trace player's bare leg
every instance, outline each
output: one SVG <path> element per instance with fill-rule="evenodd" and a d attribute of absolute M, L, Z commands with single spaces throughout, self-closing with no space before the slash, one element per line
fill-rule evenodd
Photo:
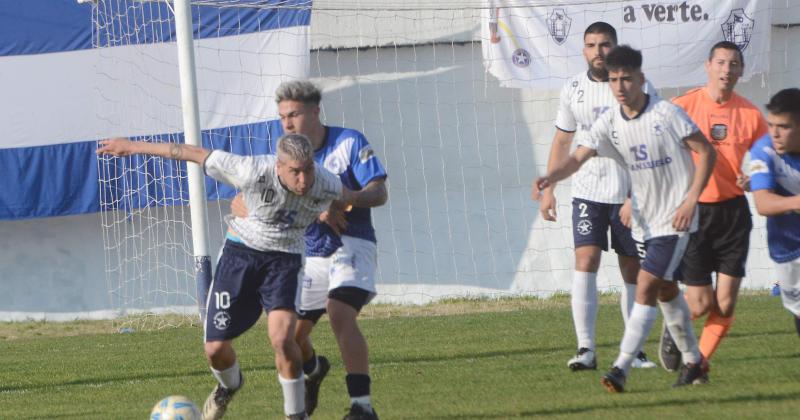
<path fill-rule="evenodd" d="M 567 364 L 572 371 L 591 369 L 596 369 L 595 340 L 595 328 L 598 306 L 596 279 L 601 257 L 601 247 L 593 245 L 586 245 L 575 248 L 575 268 L 571 290 L 571 305 L 578 350 L 575 356 L 570 359 Z"/>
<path fill-rule="evenodd" d="M 346 381 L 351 400 L 350 414 L 344 418 L 377 418 L 371 405 L 369 368 L 367 343 L 357 324 L 358 311 L 347 303 L 332 298 L 328 299 L 327 308 L 333 331 L 337 341 L 347 374 Z"/>
<path fill-rule="evenodd" d="M 288 418 L 305 418 L 305 389 L 301 366 L 301 350 L 295 340 L 295 327 L 297 320 L 297 315 L 293 310 L 277 309 L 269 312 L 268 319 L 269 336 L 275 355 L 275 363 L 279 381 L 283 390 L 284 402 L 284 412 Z"/>

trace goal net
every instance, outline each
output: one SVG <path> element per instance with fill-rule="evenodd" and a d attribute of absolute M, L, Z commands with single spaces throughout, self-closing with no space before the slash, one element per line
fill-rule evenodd
<path fill-rule="evenodd" d="M 494 297 L 527 295 L 544 296 L 569 290 L 574 262 L 569 180 L 557 187 L 558 222 L 543 222 L 530 195 L 530 180 L 544 171 L 552 138 L 560 84 L 586 67 L 581 54 L 583 28 L 593 21 L 604 20 L 618 27 L 621 42 L 644 50 L 645 72 L 663 97 L 672 97 L 706 81 L 702 67 L 710 45 L 726 36 L 747 43 L 747 72 L 737 91 L 758 105 L 780 89 L 798 85 L 799 30 L 787 20 L 800 14 L 800 5 L 773 6 L 769 1 L 696 1 L 697 7 L 656 9 L 650 2 L 518 1 L 321 1 L 309 2 L 217 0 L 193 2 L 199 95 L 204 145 L 246 153 L 264 153 L 268 139 L 277 129 L 274 89 L 282 80 L 309 77 L 323 89 L 323 123 L 362 130 L 389 172 L 389 203 L 372 211 L 379 247 L 377 302 L 419 304 L 446 298 Z M 105 159 L 100 160 L 109 297 L 122 314 L 174 311 L 196 314 L 194 273 L 185 185 L 185 166 L 160 159 Z M 118 134 L 147 137 L 156 141 L 182 141 L 173 17 L 164 2 L 98 1 L 95 10 L 96 47 L 107 50 L 97 76 L 104 84 L 95 94 L 104 105 L 102 117 L 119 127 Z M 773 283 L 763 218 L 756 215 L 745 287 L 766 288 Z M 210 250 L 220 249 L 224 231 L 221 216 L 228 212 L 233 191 L 208 179 Z M 597 285 L 606 292 L 622 287 L 614 254 L 604 253 Z"/>

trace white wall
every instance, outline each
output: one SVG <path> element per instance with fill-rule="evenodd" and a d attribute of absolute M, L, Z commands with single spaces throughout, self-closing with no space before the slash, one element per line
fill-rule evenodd
<path fill-rule="evenodd" d="M 390 173 L 390 203 L 374 212 L 379 241 L 379 287 L 383 301 L 422 302 L 435 297 L 481 293 L 548 293 L 569 288 L 572 257 L 567 187 L 559 189 L 561 223 L 544 223 L 538 219 L 536 206 L 528 199 L 530 179 L 544 168 L 552 135 L 557 93 L 502 89 L 482 68 L 480 44 L 455 42 L 474 37 L 478 24 L 455 18 L 430 20 L 428 37 L 452 40 L 452 43 L 428 43 L 407 47 L 325 50 L 312 52 L 312 77 L 325 88 L 324 117 L 327 123 L 360 129 L 367 135 Z M 4 293 L 0 297 L 0 319 L 99 317 L 111 315 L 113 297 L 109 296 L 100 215 L 92 215 L 0 222 L 0 263 Z M 800 28 L 773 29 L 771 73 L 741 85 L 739 91 L 758 105 L 765 103 L 770 95 L 781 88 L 800 85 Z M 763 288 L 772 284 L 771 264 L 766 256 L 763 218 L 757 216 L 746 287 Z M 606 288 L 620 285 L 613 259 L 605 255 L 599 285 Z M 213 250 L 221 243 L 220 207 L 215 203 L 209 204 Z M 318 12 L 314 14 L 314 45 L 331 45 L 320 33 L 331 33 Z M 408 44 L 417 42 L 418 30 L 408 34 Z M 668 97 L 681 92 L 675 89 L 661 94 Z M 118 281 L 111 273 L 111 287 Z"/>

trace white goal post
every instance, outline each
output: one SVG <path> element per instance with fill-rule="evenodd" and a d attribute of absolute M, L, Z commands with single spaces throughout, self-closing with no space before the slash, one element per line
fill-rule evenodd
<path fill-rule="evenodd" d="M 557 188 L 559 219 L 556 223 L 540 221 L 536 204 L 530 200 L 530 181 L 544 170 L 552 137 L 559 89 L 503 87 L 504 82 L 488 71 L 484 46 L 489 40 L 489 16 L 499 2 L 477 1 L 311 1 L 193 1 L 194 26 L 200 126 L 203 141 L 216 147 L 233 147 L 240 153 L 260 153 L 275 125 L 274 86 L 284 80 L 307 76 L 323 89 L 323 119 L 326 124 L 354 128 L 364 133 L 389 172 L 390 202 L 372 212 L 379 242 L 378 302 L 421 304 L 439 299 L 490 296 L 548 295 L 569 290 L 573 261 L 569 182 Z M 198 229 L 190 220 L 183 194 L 174 194 L 186 176 L 185 167 L 156 159 L 137 161 L 101 160 L 104 232 L 109 297 L 121 314 L 168 310 L 196 313 L 192 235 Z M 176 141 L 184 127 L 175 96 L 178 90 L 177 60 L 165 58 L 176 50 L 158 34 L 175 24 L 175 18 L 155 2 L 98 0 L 95 24 L 98 48 L 108 49 L 105 62 L 98 64 L 98 79 L 107 81 L 94 95 L 104 104 L 103 117 L 125 134 L 142 137 L 157 133 L 156 141 Z M 772 37 L 765 57 L 770 69 L 740 83 L 739 92 L 760 105 L 781 88 L 800 85 L 800 29 L 778 18 L 800 17 L 800 6 L 767 1 L 772 21 L 765 29 Z M 773 284 L 763 219 L 756 215 L 745 287 L 763 289 Z M 228 211 L 227 194 L 216 184 L 206 180 L 212 199 L 206 203 L 210 254 L 215 255 L 222 242 L 224 228 L 220 217 Z M 527 4 L 553 9 L 576 3 L 607 14 L 620 13 L 625 2 L 500 1 L 506 17 L 516 14 Z M 255 21 L 267 22 L 279 12 L 308 13 L 310 24 L 277 26 L 270 31 L 233 33 Z M 614 255 L 604 253 L 597 285 L 607 292 L 622 286 Z M 671 98 L 693 86 L 659 88 L 660 95 Z M 148 199 L 119 187 L 126 185 L 148 190 Z M 198 11 L 200 7 L 217 8 L 215 20 Z M 306 41 L 304 55 L 285 46 Z M 545 55 L 563 54 L 553 46 Z M 148 37 L 159 38 L 143 48 Z M 569 33 L 582 33 L 582 28 L 573 27 Z M 664 34 L 663 44 L 675 41 Z"/>

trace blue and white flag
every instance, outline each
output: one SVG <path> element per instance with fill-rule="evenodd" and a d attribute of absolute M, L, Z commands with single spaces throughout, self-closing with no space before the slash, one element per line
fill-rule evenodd
<path fill-rule="evenodd" d="M 5 130 L 0 142 L 0 220 L 76 214 L 99 211 L 108 191 L 99 187 L 100 172 L 108 170 L 95 157 L 96 141 L 109 136 L 129 136 L 182 141 L 182 118 L 174 18 L 168 2 L 146 2 L 135 0 L 98 1 L 80 4 L 75 0 L 6 0 L 0 3 L 0 124 Z M 268 141 L 252 142 L 244 140 L 267 139 L 276 129 L 277 108 L 273 97 L 276 86 L 284 80 L 309 77 L 309 47 L 310 1 L 229 0 L 192 7 L 199 106 L 203 146 L 257 154 L 253 147 L 268 147 Z M 170 174 L 184 172 L 185 165 L 130 159 L 119 164 L 142 165 L 140 180 L 127 176 L 115 180 L 119 188 L 142 188 L 148 191 L 114 207 L 138 207 L 156 199 L 158 204 L 185 204 L 188 197 L 184 178 L 171 180 Z M 232 191 L 217 190 L 209 180 L 206 187 L 210 198 L 230 195 Z M 168 184 L 155 185 L 151 178 L 164 176 Z"/>
<path fill-rule="evenodd" d="M 771 28 L 771 2 L 767 0 L 704 0 L 667 2 L 647 0 L 592 2 L 569 0 L 542 5 L 541 1 L 529 0 L 530 6 L 524 6 L 525 0 L 489 0 L 483 12 L 482 33 L 482 46 L 486 69 L 506 87 L 549 89 L 559 89 L 566 79 L 586 69 L 587 65 L 582 53 L 584 30 L 592 23 L 603 20 L 616 28 L 619 44 L 627 44 L 643 52 L 643 70 L 648 80 L 659 88 L 696 86 L 705 83 L 706 75 L 703 64 L 707 59 L 710 48 L 719 41 L 727 40 L 735 43 L 743 50 L 746 64 L 743 82 L 756 73 L 767 73 L 769 69 L 769 51 Z"/>

